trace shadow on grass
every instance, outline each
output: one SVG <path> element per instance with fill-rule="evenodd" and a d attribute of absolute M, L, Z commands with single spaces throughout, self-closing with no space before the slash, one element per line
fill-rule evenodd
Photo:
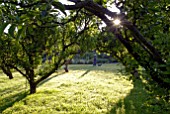
<path fill-rule="evenodd" d="M 70 70 L 91 70 L 95 68 L 96 67 L 90 64 L 70 64 L 69 67 Z"/>
<path fill-rule="evenodd" d="M 148 95 L 146 91 L 143 87 L 144 87 L 144 83 L 140 80 L 139 79 L 135 81 L 134 82 L 134 87 L 131 91 L 128 96 L 127 96 L 123 99 L 122 99 L 115 105 L 113 107 L 108 114 L 149 114 L 153 112 L 147 112 L 150 111 L 145 108 L 144 104 L 148 97 Z"/>
<path fill-rule="evenodd" d="M 14 87 L 10 88 L 11 87 L 5 88 L 4 87 L 1 91 L 0 89 L 0 96 L 3 96 L 11 93 L 15 90 L 16 90 L 20 91 L 24 89 L 20 87 L 22 87 L 22 85 L 15 85 Z"/>
<path fill-rule="evenodd" d="M 82 74 L 79 78 L 82 78 L 92 70 L 89 69 L 87 70 L 86 71 L 86 72 Z"/>
<path fill-rule="evenodd" d="M 12 106 L 14 106 L 12 105 L 16 102 L 18 102 L 23 99 L 28 95 L 28 94 L 29 93 L 24 90 L 21 91 L 15 94 L 11 95 L 9 94 L 2 99 L 1 99 L 0 103 L 1 101 L 0 108 L 0 113 L 1 113 L 8 108 Z"/>
<path fill-rule="evenodd" d="M 70 64 L 69 67 L 70 70 L 85 70 L 98 71 L 113 72 L 115 73 L 116 72 L 117 73 L 118 71 L 119 73 L 122 68 L 122 65 L 117 63 L 116 64 L 114 63 L 112 64 L 104 64 L 101 66 L 94 66 L 91 64 Z"/>
<path fill-rule="evenodd" d="M 66 73 L 67 72 L 61 72 L 57 74 L 46 79 L 39 83 L 37 86 L 38 87 L 42 85 L 52 79 L 57 77 Z"/>

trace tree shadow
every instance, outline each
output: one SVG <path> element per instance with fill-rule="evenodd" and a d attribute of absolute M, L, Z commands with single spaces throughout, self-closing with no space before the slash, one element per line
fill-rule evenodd
<path fill-rule="evenodd" d="M 15 85 L 15 86 L 11 88 L 11 87 L 1 89 L 0 92 L 0 96 L 4 96 L 4 95 L 12 93 L 15 89 L 16 90 L 20 91 L 24 89 L 20 87 L 22 87 L 21 83 L 20 85 Z"/>
<path fill-rule="evenodd" d="M 128 96 L 127 96 L 123 99 L 119 100 L 119 101 L 116 105 L 115 104 L 112 108 L 108 113 L 109 114 L 150 114 L 151 112 L 150 113 L 148 109 L 145 105 L 144 107 L 144 104 L 146 101 L 148 97 L 148 94 L 144 88 L 144 84 L 141 79 L 136 79 L 133 84 L 134 84 L 134 88 L 131 91 Z"/>
<path fill-rule="evenodd" d="M 86 72 L 82 74 L 79 78 L 82 78 L 92 70 L 89 69 L 87 70 L 86 71 Z"/>
<path fill-rule="evenodd" d="M 37 86 L 38 87 L 42 85 L 52 79 L 57 77 L 66 73 L 67 72 L 59 72 L 59 73 L 44 80 L 40 82 Z"/>
<path fill-rule="evenodd" d="M 69 67 L 70 70 L 86 70 L 97 71 L 112 72 L 117 73 L 121 71 L 122 67 L 122 65 L 117 63 L 115 64 L 103 64 L 100 66 L 94 66 L 91 64 L 70 64 Z"/>
<path fill-rule="evenodd" d="M 94 66 L 90 64 L 70 64 L 69 67 L 70 70 L 90 70 L 94 69 Z"/>
<path fill-rule="evenodd" d="M 24 90 L 23 90 L 19 92 L 17 92 L 17 93 L 12 95 L 10 94 L 9 94 L 2 99 L 1 100 L 0 109 L 0 113 L 1 113 L 8 108 L 14 105 L 15 102 L 18 102 L 23 99 L 28 95 L 28 92 Z"/>

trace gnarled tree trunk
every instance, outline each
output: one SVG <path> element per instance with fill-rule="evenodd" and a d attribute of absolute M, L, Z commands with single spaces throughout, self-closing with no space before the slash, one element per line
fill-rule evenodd
<path fill-rule="evenodd" d="M 13 76 L 11 71 L 9 67 L 7 66 L 1 66 L 2 71 L 10 78 L 8 79 L 13 79 Z"/>
<path fill-rule="evenodd" d="M 26 73 L 27 75 L 30 88 L 30 94 L 32 94 L 36 93 L 36 89 L 37 83 L 36 84 L 34 77 L 35 79 L 34 69 L 32 68 L 26 68 Z"/>
<path fill-rule="evenodd" d="M 30 88 L 30 94 L 32 94 L 36 93 L 36 83 L 32 81 L 29 82 Z"/>

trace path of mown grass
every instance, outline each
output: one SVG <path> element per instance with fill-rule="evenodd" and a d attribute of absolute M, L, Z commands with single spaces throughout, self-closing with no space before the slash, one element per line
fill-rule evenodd
<path fill-rule="evenodd" d="M 15 74 L 14 80 L 7 80 L 7 77 L 3 75 L 0 78 L 0 111 L 3 114 L 70 114 L 68 113 L 75 114 L 147 114 L 152 113 L 145 109 L 142 105 L 147 98 L 147 94 L 143 88 L 142 82 L 139 80 L 134 83 L 128 80 L 128 76 L 120 74 L 119 71 L 121 69 L 121 65 L 117 64 L 111 64 L 107 65 L 103 65 L 100 67 L 94 67 L 90 65 L 69 65 L 70 70 L 69 73 L 63 73 L 62 70 L 54 74 L 49 78 L 43 82 L 38 86 L 37 93 L 33 95 L 27 95 L 25 83 L 25 79 L 18 75 L 20 74 Z"/>

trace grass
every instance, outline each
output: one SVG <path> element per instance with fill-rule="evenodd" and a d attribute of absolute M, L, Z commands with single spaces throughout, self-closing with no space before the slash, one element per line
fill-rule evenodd
<path fill-rule="evenodd" d="M 5 114 L 152 114 L 152 110 L 149 109 L 143 105 L 148 98 L 148 94 L 143 88 L 143 84 L 141 80 L 138 80 L 134 82 L 128 80 L 128 76 L 123 74 L 119 73 L 119 70 L 122 69 L 122 66 L 118 64 L 105 64 L 100 67 L 94 67 L 90 65 L 70 65 L 69 68 L 70 69 L 69 73 L 63 73 L 63 69 L 57 73 L 55 73 L 50 77 L 40 84 L 38 86 L 36 94 L 30 95 L 27 94 L 28 86 L 24 78 L 22 78 L 18 73 L 14 74 L 15 78 L 12 80 L 8 80 L 7 77 L 1 74 L 0 81 L 0 113 Z"/>

